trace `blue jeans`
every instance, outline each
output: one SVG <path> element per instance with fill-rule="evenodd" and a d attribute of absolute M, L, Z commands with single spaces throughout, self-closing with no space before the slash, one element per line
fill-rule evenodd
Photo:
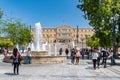
<path fill-rule="evenodd" d="M 26 64 L 30 64 L 31 62 L 31 57 L 30 56 L 26 56 Z"/>
<path fill-rule="evenodd" d="M 111 60 L 111 65 L 115 65 L 115 59 L 112 55 L 110 58 Z"/>

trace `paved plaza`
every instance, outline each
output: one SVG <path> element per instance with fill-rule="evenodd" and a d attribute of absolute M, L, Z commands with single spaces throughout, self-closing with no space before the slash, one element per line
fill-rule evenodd
<path fill-rule="evenodd" d="M 107 65 L 107 68 L 103 68 L 103 66 L 100 66 L 100 68 L 95 70 L 92 67 L 92 61 L 90 60 L 80 60 L 80 61 L 79 65 L 74 65 L 70 63 L 70 61 L 69 59 L 66 63 L 58 64 L 29 64 L 31 65 L 22 64 L 20 67 L 20 74 L 18 75 L 13 75 L 13 66 L 9 63 L 3 63 L 1 59 L 0 60 L 0 80 L 120 80 L 120 60 L 117 60 L 117 65 L 113 66 Z M 109 59 L 108 62 L 109 64 Z"/>

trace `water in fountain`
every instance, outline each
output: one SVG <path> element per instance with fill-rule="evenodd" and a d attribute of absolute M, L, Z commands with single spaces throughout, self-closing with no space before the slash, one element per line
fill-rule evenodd
<path fill-rule="evenodd" d="M 42 33 L 41 24 L 40 23 L 36 23 L 35 26 L 33 34 L 34 32 L 34 38 L 33 42 L 32 42 L 27 46 L 31 48 L 32 54 L 31 63 L 40 64 L 49 64 L 60 63 L 64 63 L 62 62 L 66 61 L 66 56 L 56 56 L 57 54 L 56 55 L 57 48 L 55 43 L 55 57 L 54 55 L 50 55 L 51 53 L 51 47 L 49 43 L 49 47 L 48 51 L 49 50 L 48 52 L 45 48 L 46 48 L 46 45 L 48 45 L 47 43 L 45 44 L 42 43 Z M 24 64 L 26 61 L 26 55 L 22 55 L 22 56 L 24 60 L 22 60 Z M 7 56 L 5 60 L 7 61 L 5 62 L 10 62 L 11 60 L 10 61 L 10 56 Z"/>
<path fill-rule="evenodd" d="M 41 49 L 42 38 L 41 34 L 42 36 L 41 29 L 41 24 L 40 23 L 36 23 L 35 26 L 35 32 L 34 30 L 35 34 L 35 46 L 36 44 L 35 49 L 36 51 L 40 51 Z"/>
<path fill-rule="evenodd" d="M 41 24 L 38 22 L 39 23 L 35 23 L 34 36 L 34 43 L 33 41 L 31 50 L 36 51 L 42 51 L 43 50 L 42 37 L 42 31 Z M 45 49 L 44 48 L 44 50 L 45 50 Z"/>
<path fill-rule="evenodd" d="M 30 47 L 32 52 L 33 51 L 36 49 L 34 49 L 34 45 L 32 41 Z"/>

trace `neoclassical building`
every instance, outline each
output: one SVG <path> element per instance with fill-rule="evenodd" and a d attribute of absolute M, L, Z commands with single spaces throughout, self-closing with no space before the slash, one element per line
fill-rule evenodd
<path fill-rule="evenodd" d="M 64 43 L 74 41 L 83 42 L 87 41 L 86 40 L 85 41 L 86 37 L 91 36 L 94 34 L 93 29 L 94 28 L 76 28 L 69 26 L 65 25 L 63 26 L 59 26 L 55 28 L 42 28 L 42 32 L 43 36 L 42 34 L 43 38 L 43 42 L 47 42 L 46 41 L 50 43 L 57 42 L 63 42 Z"/>

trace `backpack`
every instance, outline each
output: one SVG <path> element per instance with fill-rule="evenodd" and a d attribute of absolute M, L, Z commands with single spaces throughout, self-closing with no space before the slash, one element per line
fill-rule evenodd
<path fill-rule="evenodd" d="M 84 51 L 82 50 L 80 51 L 81 55 L 84 55 Z"/>
<path fill-rule="evenodd" d="M 108 57 L 108 52 L 106 51 L 102 51 L 102 57 Z"/>
<path fill-rule="evenodd" d="M 14 58 L 13 61 L 13 63 L 19 63 L 19 62 L 18 58 Z"/>
<path fill-rule="evenodd" d="M 75 50 L 73 48 L 71 51 L 71 56 L 75 56 Z"/>
<path fill-rule="evenodd" d="M 20 62 L 19 58 L 20 54 L 19 56 L 18 52 L 16 58 L 13 54 L 13 63 L 19 63 Z"/>
<path fill-rule="evenodd" d="M 100 52 L 98 52 L 98 58 L 102 58 L 102 53 Z"/>

